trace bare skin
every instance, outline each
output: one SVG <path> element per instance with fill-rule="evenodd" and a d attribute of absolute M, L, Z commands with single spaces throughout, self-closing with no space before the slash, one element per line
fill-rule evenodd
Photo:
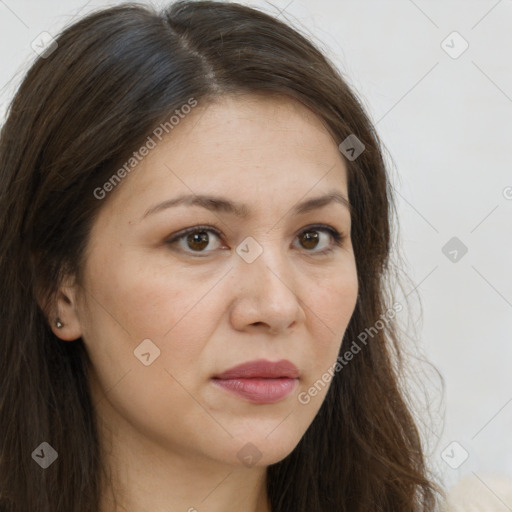
<path fill-rule="evenodd" d="M 346 166 L 336 144 L 316 115 L 292 99 L 251 96 L 227 96 L 210 104 L 199 104 L 138 165 L 107 198 L 92 229 L 81 288 L 70 279 L 62 286 L 55 308 L 64 325 L 55 335 L 72 342 L 82 336 L 92 362 L 91 385 L 105 457 L 112 474 L 113 489 L 105 489 L 100 512 L 124 510 L 131 512 L 270 512 L 265 487 L 267 466 L 283 459 L 295 448 L 316 415 L 326 395 L 328 384 L 303 405 L 297 395 L 308 391 L 335 362 L 344 333 L 355 307 L 358 292 L 356 264 L 350 237 L 351 218 L 347 207 L 337 201 L 301 214 L 292 210 L 299 203 L 334 191 L 348 199 Z M 214 384 L 212 377 L 236 365 L 256 359 L 289 360 L 301 371 L 293 392 L 275 403 L 253 403 Z M 147 213 L 154 205 L 184 194 L 209 194 L 245 204 L 251 213 L 245 219 L 223 210 L 211 211 L 199 206 L 182 205 Z M 217 227 L 220 237 L 207 228 L 201 249 L 186 236 L 170 244 L 177 232 L 198 225 Z M 134 353 L 144 339 L 150 341 L 151 364 L 146 365 Z M 250 264 L 236 252 L 238 246 L 263 251 Z M 321 223 L 345 235 L 339 245 Z M 243 456 L 250 442 L 256 449 L 249 464 Z M 315 245 L 304 233 L 313 233 L 317 240 Z M 252 237 L 257 245 L 247 246 L 247 237 Z M 115 491 L 117 508 L 110 497 Z"/>

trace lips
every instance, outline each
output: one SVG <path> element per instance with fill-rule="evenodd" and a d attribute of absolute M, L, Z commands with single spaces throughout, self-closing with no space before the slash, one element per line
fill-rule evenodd
<path fill-rule="evenodd" d="M 299 371 L 295 365 L 287 360 L 273 362 L 261 359 L 241 364 L 213 377 L 213 383 L 227 391 L 245 400 L 255 404 L 268 404 L 277 402 L 283 399 L 291 393 L 298 383 Z"/>
<path fill-rule="evenodd" d="M 299 370 L 294 364 L 287 360 L 282 360 L 275 362 L 260 359 L 241 364 L 230 369 L 214 377 L 215 378 L 223 380 L 237 378 L 243 378 L 247 379 L 254 378 L 290 378 L 294 379 L 299 377 Z"/>

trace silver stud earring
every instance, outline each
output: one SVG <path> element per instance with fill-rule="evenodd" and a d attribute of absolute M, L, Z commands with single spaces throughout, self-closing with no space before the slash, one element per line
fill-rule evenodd
<path fill-rule="evenodd" d="M 62 328 L 64 324 L 60 321 L 61 320 L 57 318 L 56 320 L 56 324 L 55 324 L 58 329 Z"/>

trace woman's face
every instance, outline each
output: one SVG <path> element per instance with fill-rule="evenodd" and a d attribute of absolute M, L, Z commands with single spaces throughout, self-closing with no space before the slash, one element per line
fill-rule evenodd
<path fill-rule="evenodd" d="M 80 301 L 72 301 L 74 318 L 64 312 L 70 332 L 82 337 L 93 365 L 91 380 L 99 414 L 119 437 L 143 440 L 180 456 L 207 459 L 229 464 L 266 465 L 277 462 L 293 450 L 313 420 L 329 388 L 321 377 L 336 361 L 341 341 L 355 306 L 358 289 L 356 267 L 350 236 L 351 219 L 348 207 L 336 200 L 300 209 L 300 204 L 333 193 L 348 199 L 346 168 L 340 151 L 319 120 L 301 104 L 285 98 L 250 96 L 228 96 L 208 105 L 198 105 L 170 131 L 107 198 L 91 233 Z M 274 362 L 288 360 L 299 370 L 295 376 L 280 364 L 271 375 L 257 365 L 252 373 L 236 371 L 222 380 L 215 377 L 240 364 L 258 360 Z M 192 205 L 188 200 L 172 207 L 168 202 L 184 196 L 214 196 L 218 202 L 204 200 Z M 344 237 L 338 246 L 329 229 L 338 231 Z M 181 231 L 196 226 L 196 233 L 177 237 Z M 243 217 L 231 204 L 247 209 Z M 306 392 L 311 400 L 298 400 Z M 316 383 L 317 394 L 308 391 Z"/>

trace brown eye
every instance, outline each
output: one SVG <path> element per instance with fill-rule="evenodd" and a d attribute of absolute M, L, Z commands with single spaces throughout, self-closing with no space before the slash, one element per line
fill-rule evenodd
<path fill-rule="evenodd" d="M 191 234 L 187 235 L 186 240 L 188 247 L 196 251 L 201 251 L 207 247 L 209 242 L 209 238 L 206 231 L 202 231 L 198 232 L 195 232 Z"/>
<path fill-rule="evenodd" d="M 165 242 L 169 245 L 178 245 L 183 252 L 194 253 L 197 255 L 207 254 L 222 246 L 220 243 L 221 235 L 219 231 L 211 227 L 203 226 L 197 226 L 177 233 L 172 239 Z M 216 245 L 213 243 L 215 239 L 219 240 Z"/>
<path fill-rule="evenodd" d="M 307 249 L 314 249 L 317 245 L 319 240 L 319 236 L 317 232 L 313 231 L 312 231 L 303 232 L 301 239 L 301 242 L 303 246 Z"/>
<path fill-rule="evenodd" d="M 183 252 L 191 254 L 195 256 L 207 256 L 212 252 L 220 248 L 227 249 L 227 246 L 221 244 L 222 236 L 219 230 L 209 226 L 196 226 L 182 231 L 174 235 L 173 238 L 165 242 L 169 245 L 177 245 Z M 332 227 L 323 225 L 316 225 L 308 228 L 300 233 L 297 237 L 300 244 L 299 248 L 308 253 L 321 256 L 332 252 L 336 246 L 340 247 L 345 239 L 345 236 Z M 217 239 L 217 245 L 213 244 L 215 239 Z"/>
<path fill-rule="evenodd" d="M 301 247 L 313 255 L 322 255 L 330 253 L 337 246 L 341 246 L 345 237 L 335 229 L 328 226 L 318 225 L 320 226 L 313 226 L 303 231 L 298 236 L 299 242 Z"/>

